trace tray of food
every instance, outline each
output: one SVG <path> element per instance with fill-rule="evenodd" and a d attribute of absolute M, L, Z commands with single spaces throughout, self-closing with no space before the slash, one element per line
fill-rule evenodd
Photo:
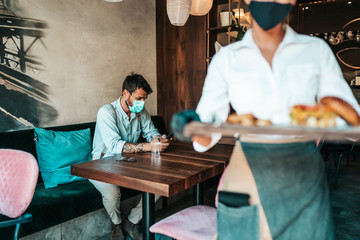
<path fill-rule="evenodd" d="M 218 124 L 209 124 L 198 122 L 192 122 L 186 125 L 184 132 L 184 136 L 203 135 L 209 135 L 209 133 L 220 133 L 224 136 L 232 136 L 248 134 L 275 135 L 300 136 L 333 141 L 353 141 L 360 140 L 360 116 L 351 106 L 340 98 L 332 97 L 325 97 L 320 100 L 319 104 L 313 106 L 297 105 L 292 108 L 289 113 L 290 117 L 290 123 L 280 125 L 271 123 L 271 121 L 257 118 L 251 114 L 238 115 L 234 114 L 229 115 L 226 123 Z M 341 126 L 337 125 L 337 118 L 342 118 L 347 124 Z"/>

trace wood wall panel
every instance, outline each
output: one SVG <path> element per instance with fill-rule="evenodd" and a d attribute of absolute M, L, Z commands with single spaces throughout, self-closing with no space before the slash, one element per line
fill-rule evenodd
<path fill-rule="evenodd" d="M 188 20 L 184 26 L 179 27 L 171 25 L 166 12 L 166 0 L 156 0 L 156 28 L 157 62 L 157 113 L 164 118 L 168 131 L 170 131 L 170 123 L 172 115 L 179 111 L 187 109 L 195 109 L 200 98 L 203 85 L 206 73 L 206 16 L 196 17 L 190 16 Z"/>

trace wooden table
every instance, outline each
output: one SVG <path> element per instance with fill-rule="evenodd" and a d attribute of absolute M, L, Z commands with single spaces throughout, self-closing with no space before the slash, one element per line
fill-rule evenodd
<path fill-rule="evenodd" d="M 82 177 L 133 189 L 143 192 L 143 239 L 154 239 L 154 234 L 149 233 L 149 228 L 154 222 L 154 194 L 168 197 L 174 195 L 191 187 L 195 187 L 196 203 L 200 203 L 202 197 L 199 184 L 223 172 L 232 152 L 233 146 L 227 145 L 218 145 L 211 149 L 205 153 L 198 153 L 193 150 L 191 144 L 177 143 L 172 143 L 166 151 L 161 153 L 160 159 L 152 157 L 150 153 L 124 154 L 122 156 L 134 157 L 137 162 L 132 162 L 118 161 L 113 158 L 100 159 L 78 164 L 71 167 L 71 174 Z"/>

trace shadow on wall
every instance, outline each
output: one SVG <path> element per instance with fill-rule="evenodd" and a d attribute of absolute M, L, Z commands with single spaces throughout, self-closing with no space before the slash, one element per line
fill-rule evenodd
<path fill-rule="evenodd" d="M 0 5 L 0 37 L 1 35 L 0 49 L 0 132 L 30 128 L 53 121 L 57 116 L 57 110 L 48 104 L 48 86 L 30 76 L 27 71 L 35 74 L 45 70 L 42 63 L 38 61 L 34 53 L 29 54 L 29 50 L 35 45 L 42 45 L 45 49 L 46 47 L 42 40 L 44 36 L 44 29 L 47 28 L 47 23 L 40 20 L 16 16 L 9 8 L 16 7 L 17 1 L 1 0 Z"/>

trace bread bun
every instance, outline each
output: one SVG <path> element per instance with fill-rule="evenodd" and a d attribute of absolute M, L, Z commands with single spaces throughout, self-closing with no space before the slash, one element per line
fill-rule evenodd
<path fill-rule="evenodd" d="M 244 125 L 249 126 L 255 125 L 256 117 L 251 114 L 237 115 L 239 114 L 233 113 L 235 114 L 230 114 L 228 117 L 227 122 L 231 123 L 240 124 Z"/>
<path fill-rule="evenodd" d="M 301 126 L 316 127 L 336 127 L 336 114 L 328 107 L 321 104 L 317 104 L 313 106 L 301 105 L 297 105 L 293 106 L 290 112 L 291 125 Z"/>
<path fill-rule="evenodd" d="M 261 120 L 257 119 L 256 122 L 256 126 L 268 126 L 272 125 L 272 122 L 269 120 Z"/>
<path fill-rule="evenodd" d="M 344 119 L 347 123 L 351 125 L 356 126 L 360 125 L 360 117 L 356 110 L 348 103 L 338 97 L 328 96 L 320 99 L 320 103 L 328 107 L 333 111 L 339 116 Z"/>
<path fill-rule="evenodd" d="M 267 120 L 260 120 L 256 118 L 253 114 L 247 114 L 239 115 L 235 113 L 234 114 L 230 114 L 227 119 L 227 122 L 230 123 L 235 124 L 239 124 L 243 126 L 267 126 L 272 124 L 271 121 Z"/>

